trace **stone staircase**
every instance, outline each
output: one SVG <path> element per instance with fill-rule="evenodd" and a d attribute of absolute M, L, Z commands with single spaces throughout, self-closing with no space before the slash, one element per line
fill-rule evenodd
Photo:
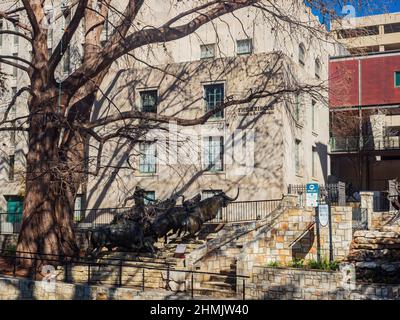
<path fill-rule="evenodd" d="M 232 263 L 229 269 L 221 270 L 219 275 L 211 275 L 209 280 L 202 281 L 199 288 L 194 291 L 200 295 L 210 296 L 216 298 L 226 297 L 227 298 L 233 298 L 237 297 L 236 286 L 237 285 L 235 277 L 228 277 L 236 275 L 236 264 Z"/>
<path fill-rule="evenodd" d="M 399 232 L 376 230 L 371 231 L 367 230 L 355 231 L 348 258 L 349 261 L 355 263 L 356 269 L 357 279 L 363 282 L 400 284 L 400 236 Z"/>

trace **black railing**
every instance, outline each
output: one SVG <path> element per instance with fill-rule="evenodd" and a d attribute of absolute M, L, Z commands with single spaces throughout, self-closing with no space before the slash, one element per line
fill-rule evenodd
<path fill-rule="evenodd" d="M 367 230 L 368 228 L 368 209 L 362 208 L 353 208 L 352 211 L 352 225 L 353 231 L 358 230 Z"/>
<path fill-rule="evenodd" d="M 364 136 L 360 137 L 356 136 L 350 137 L 333 137 L 330 139 L 331 153 L 347 152 L 370 151 L 396 150 L 400 149 L 400 136 L 385 136 L 382 138 L 376 138 L 373 136 Z"/>
<path fill-rule="evenodd" d="M 222 208 L 215 219 L 208 222 L 209 224 L 222 223 L 230 223 L 252 221 L 259 220 L 265 218 L 277 208 L 278 208 L 282 201 L 282 199 L 275 199 L 273 200 L 243 201 L 231 202 L 226 208 Z M 77 210 L 74 214 L 74 222 L 76 230 L 82 230 L 95 228 L 99 226 L 109 224 L 113 219 L 116 214 L 131 211 L 132 208 L 125 207 L 123 208 L 105 208 L 95 209 Z M 22 220 L 22 213 L 0 213 L 0 234 L 6 234 L 19 233 Z"/>
<path fill-rule="evenodd" d="M 59 271 L 54 270 L 56 282 L 60 282 L 93 285 L 107 285 L 117 287 L 132 288 L 144 291 L 147 289 L 165 289 L 169 291 L 184 292 L 190 294 L 193 299 L 196 290 L 202 290 L 199 284 L 207 277 L 217 276 L 229 279 L 234 279 L 234 283 L 238 284 L 238 280 L 242 280 L 242 288 L 241 297 L 245 300 L 245 294 L 246 280 L 250 277 L 242 275 L 237 275 L 191 270 L 176 269 L 173 265 L 165 263 L 145 262 L 137 260 L 132 260 L 109 258 L 103 260 L 97 261 L 84 257 L 78 257 L 62 256 L 51 254 L 41 254 L 18 251 L 2 250 L 0 253 L 0 258 L 3 258 L 2 268 L 0 268 L 0 274 L 7 275 L 11 275 L 14 277 L 21 276 L 21 271 L 27 271 L 24 277 L 36 281 L 39 274 L 42 278 L 46 278 L 45 272 L 41 272 L 46 264 L 51 265 L 63 266 L 62 276 Z M 183 287 L 172 290 L 170 284 L 171 280 L 177 282 L 176 278 L 171 277 L 171 273 L 182 274 L 180 281 Z M 82 275 L 82 266 L 86 273 L 84 277 L 74 278 L 73 267 L 81 266 L 79 274 Z M 31 266 L 28 270 L 20 267 L 19 262 L 23 259 L 32 261 Z M 156 285 L 154 272 L 160 271 L 160 282 Z M 135 270 L 127 276 L 123 273 L 130 269 Z M 231 290 L 239 295 L 237 286 Z M 202 278 L 195 283 L 195 276 Z M 4 270 L 6 264 L 10 267 Z M 106 271 L 102 271 L 101 268 L 106 268 Z"/>
<path fill-rule="evenodd" d="M 386 212 L 390 211 L 390 201 L 388 200 L 389 192 L 387 191 L 381 191 L 379 192 L 374 192 L 373 201 L 373 208 L 374 212 Z"/>
<path fill-rule="evenodd" d="M 325 203 L 329 201 L 329 203 L 333 203 L 342 206 L 346 205 L 346 186 L 344 182 L 340 182 L 336 184 L 319 185 L 318 203 Z M 298 195 L 298 204 L 301 208 L 306 206 L 306 196 L 307 186 L 303 184 L 299 185 L 291 184 L 288 187 L 288 194 Z"/>
<path fill-rule="evenodd" d="M 275 199 L 271 200 L 244 201 L 232 202 L 226 207 L 222 209 L 215 219 L 211 220 L 211 221 L 207 223 L 230 223 L 250 221 L 260 220 L 265 218 L 281 205 L 283 199 Z"/>

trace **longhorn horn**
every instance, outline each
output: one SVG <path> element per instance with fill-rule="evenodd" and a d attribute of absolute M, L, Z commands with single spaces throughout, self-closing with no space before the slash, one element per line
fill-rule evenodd
<path fill-rule="evenodd" d="M 223 193 L 220 194 L 226 199 L 232 202 L 237 200 L 239 196 L 240 191 L 239 187 L 237 193 L 237 194 L 235 198 L 231 198 L 225 194 Z"/>

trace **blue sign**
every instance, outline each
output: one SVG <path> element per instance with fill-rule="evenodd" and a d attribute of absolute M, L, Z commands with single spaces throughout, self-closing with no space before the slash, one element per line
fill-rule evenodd
<path fill-rule="evenodd" d="M 316 183 L 310 183 L 306 185 L 306 206 L 309 207 L 314 207 L 314 208 L 318 206 L 318 205 L 319 185 Z"/>
<path fill-rule="evenodd" d="M 306 186 L 306 193 L 319 193 L 319 185 L 316 183 L 308 183 Z"/>

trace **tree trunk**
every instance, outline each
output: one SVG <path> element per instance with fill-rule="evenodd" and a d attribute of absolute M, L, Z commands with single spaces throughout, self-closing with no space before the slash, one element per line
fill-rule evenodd
<path fill-rule="evenodd" d="M 39 258 L 40 262 L 53 263 L 49 260 L 61 260 L 60 256 L 75 256 L 78 252 L 73 227 L 73 206 L 74 198 L 68 193 L 67 182 L 60 163 L 58 143 L 60 131 L 51 112 L 33 115 L 30 122 L 31 126 L 29 134 L 29 146 L 27 158 L 26 193 L 24 201 L 23 220 L 17 246 L 17 251 L 26 253 L 21 255 L 20 263 L 26 266 L 31 266 L 35 263 L 30 258 L 34 257 Z"/>

